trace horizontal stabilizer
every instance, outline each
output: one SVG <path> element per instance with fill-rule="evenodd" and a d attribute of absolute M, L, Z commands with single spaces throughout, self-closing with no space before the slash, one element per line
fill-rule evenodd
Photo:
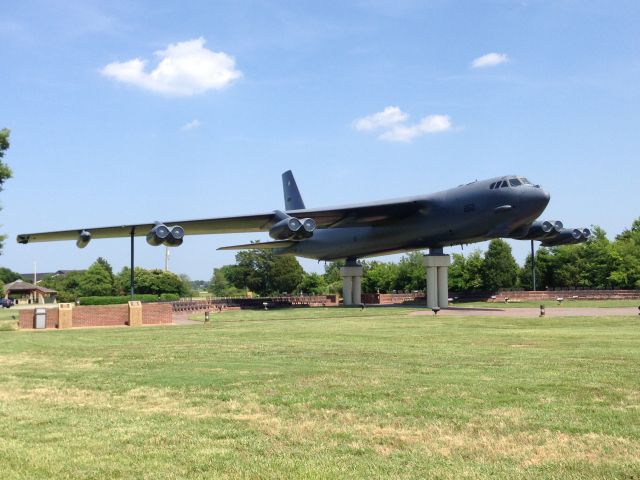
<path fill-rule="evenodd" d="M 292 246 L 298 242 L 292 241 L 287 240 L 285 241 L 279 241 L 261 242 L 246 244 L 237 245 L 231 246 L 220 247 L 216 250 L 266 250 L 282 248 L 286 248 Z"/>

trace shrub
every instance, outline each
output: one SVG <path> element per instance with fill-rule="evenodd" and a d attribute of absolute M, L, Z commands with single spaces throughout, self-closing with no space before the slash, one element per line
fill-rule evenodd
<path fill-rule="evenodd" d="M 80 305 L 105 305 L 126 304 L 131 299 L 130 296 L 89 296 L 78 298 Z M 134 299 L 142 302 L 158 302 L 158 296 L 151 294 L 140 294 L 134 296 Z"/>
<path fill-rule="evenodd" d="M 176 301 L 180 300 L 180 296 L 178 294 L 174 293 L 163 293 L 162 295 L 161 293 L 159 300 L 162 301 L 168 301 L 166 302 L 172 301 Z"/>

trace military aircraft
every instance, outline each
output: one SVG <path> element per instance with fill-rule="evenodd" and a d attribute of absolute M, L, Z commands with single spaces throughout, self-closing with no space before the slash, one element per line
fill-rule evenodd
<path fill-rule="evenodd" d="M 288 171 L 282 174 L 285 209 L 250 215 L 181 221 L 146 223 L 94 228 L 85 227 L 60 231 L 19 234 L 16 240 L 21 244 L 75 239 L 78 247 L 84 249 L 92 239 L 132 237 L 145 236 L 150 245 L 180 246 L 185 236 L 194 235 L 248 232 L 268 232 L 272 241 L 223 247 L 219 250 L 272 249 L 275 254 L 287 254 L 319 260 L 346 259 L 349 263 L 361 258 L 398 252 L 423 249 L 441 250 L 445 246 L 470 244 L 495 238 L 509 238 L 525 240 L 539 240 L 545 246 L 584 242 L 591 236 L 589 229 L 564 228 L 562 222 L 537 220 L 548 204 L 551 196 L 544 189 L 521 176 L 511 175 L 473 182 L 450 189 L 431 194 L 367 203 L 324 208 L 306 208 L 292 172 Z"/>

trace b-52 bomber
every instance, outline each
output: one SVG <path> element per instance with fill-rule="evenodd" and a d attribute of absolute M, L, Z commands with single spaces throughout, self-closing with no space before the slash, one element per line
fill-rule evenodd
<path fill-rule="evenodd" d="M 271 249 L 275 255 L 291 255 L 320 260 L 346 259 L 350 265 L 360 258 L 428 248 L 437 251 L 447 246 L 468 244 L 498 238 L 541 241 L 543 246 L 551 246 L 584 242 L 591 236 L 589 229 L 564 228 L 562 222 L 537 220 L 548 204 L 551 195 L 540 186 L 521 176 L 511 175 L 473 182 L 450 189 L 431 194 L 366 203 L 324 208 L 306 208 L 292 172 L 287 170 L 282 176 L 284 195 L 284 209 L 257 214 L 194 220 L 146 223 L 94 228 L 86 227 L 59 231 L 19 234 L 16 240 L 21 244 L 75 239 L 79 248 L 85 248 L 92 239 L 144 236 L 150 245 L 180 246 L 185 236 L 194 235 L 251 232 L 268 232 L 271 241 L 223 247 L 219 250 Z"/>

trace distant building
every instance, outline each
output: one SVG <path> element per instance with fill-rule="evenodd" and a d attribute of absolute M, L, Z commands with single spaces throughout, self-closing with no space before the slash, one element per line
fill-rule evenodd
<path fill-rule="evenodd" d="M 59 270 L 54 272 L 40 272 L 36 273 L 36 283 L 49 277 L 59 276 L 63 276 L 70 273 L 79 272 L 83 272 L 86 270 Z M 34 273 L 27 273 L 23 274 L 19 274 L 22 280 L 26 282 L 34 283 Z"/>
<path fill-rule="evenodd" d="M 55 290 L 25 282 L 21 280 L 17 280 L 8 284 L 4 285 L 4 297 L 14 299 L 19 304 L 33 304 L 56 303 L 56 299 L 57 291 Z"/>

